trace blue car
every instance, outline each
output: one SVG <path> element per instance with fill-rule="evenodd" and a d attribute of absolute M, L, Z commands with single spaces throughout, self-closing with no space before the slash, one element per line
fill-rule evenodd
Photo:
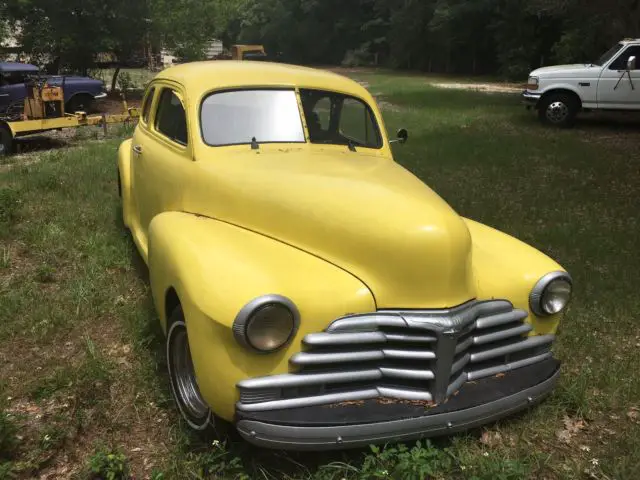
<path fill-rule="evenodd" d="M 95 100 L 107 97 L 104 82 L 87 77 L 75 76 L 52 76 L 40 74 L 38 67 L 29 64 L 14 62 L 0 62 L 0 116 L 11 116 L 22 111 L 24 100 L 27 96 L 27 88 L 26 83 L 29 77 L 39 77 L 45 79 L 50 86 L 63 86 L 66 112 L 85 111 L 90 111 Z"/>

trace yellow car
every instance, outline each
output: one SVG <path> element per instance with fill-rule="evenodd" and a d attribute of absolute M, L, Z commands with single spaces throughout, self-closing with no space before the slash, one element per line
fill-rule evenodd
<path fill-rule="evenodd" d="M 484 424 L 534 404 L 552 390 L 559 374 L 559 362 L 550 353 L 560 317 L 571 296 L 572 279 L 555 261 L 510 236 L 460 216 L 420 180 L 393 160 L 390 144 L 408 139 L 405 130 L 389 140 L 379 108 L 366 89 L 348 78 L 320 70 L 264 62 L 211 62 L 183 64 L 163 71 L 150 83 L 143 101 L 141 119 L 133 135 L 119 148 L 118 171 L 124 221 L 148 267 L 153 298 L 164 331 L 169 374 L 176 403 L 189 426 L 200 431 L 231 422 L 248 442 L 267 447 L 312 450 L 340 448 L 444 434 Z"/>

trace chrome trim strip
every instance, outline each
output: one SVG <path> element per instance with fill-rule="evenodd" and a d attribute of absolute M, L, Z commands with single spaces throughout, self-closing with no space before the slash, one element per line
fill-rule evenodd
<path fill-rule="evenodd" d="M 552 356 L 552 352 L 547 352 L 536 356 L 505 364 L 494 367 L 470 371 L 466 373 L 467 381 L 471 381 L 480 379 L 489 376 L 510 371 L 515 369 L 533 364 L 547 359 Z"/>
<path fill-rule="evenodd" d="M 241 381 L 236 385 L 241 389 L 265 389 L 295 387 L 312 385 L 331 382 L 340 383 L 345 382 L 375 380 L 382 378 L 383 374 L 378 368 L 374 369 L 339 372 L 304 374 L 284 374 L 248 379 Z"/>
<path fill-rule="evenodd" d="M 377 389 L 381 397 L 389 397 L 397 399 L 410 400 L 432 401 L 433 399 L 430 393 L 425 391 L 423 392 L 415 390 L 411 390 L 387 387 L 378 387 Z"/>
<path fill-rule="evenodd" d="M 388 333 L 379 331 L 365 332 L 347 332 L 343 333 L 339 331 L 334 333 L 315 333 L 307 334 L 302 341 L 307 345 L 312 346 L 322 346 L 343 345 L 373 343 L 385 343 L 391 341 L 432 343 L 437 341 L 436 336 Z"/>
<path fill-rule="evenodd" d="M 240 420 L 237 424 L 237 428 L 242 437 L 249 442 L 262 447 L 295 450 L 329 450 L 365 446 L 373 442 L 380 443 L 391 441 L 395 442 L 453 433 L 480 426 L 524 409 L 542 400 L 553 388 L 559 376 L 559 369 L 550 378 L 534 386 L 498 400 L 462 410 L 407 419 L 346 426 L 308 427 L 270 424 L 251 420 Z"/>
<path fill-rule="evenodd" d="M 379 327 L 385 327 L 406 328 L 409 326 L 402 317 L 396 313 L 376 313 L 374 314 L 363 314 L 343 317 L 334 321 L 327 327 L 326 332 L 330 333 L 340 331 L 362 332 L 365 331 L 375 330 Z"/>
<path fill-rule="evenodd" d="M 451 395 L 460 389 L 467 380 L 467 374 L 463 372 L 451 383 L 449 385 L 447 388 L 447 397 Z"/>
<path fill-rule="evenodd" d="M 512 311 L 484 317 L 478 319 L 475 323 L 475 327 L 481 329 L 488 328 L 501 325 L 523 320 L 527 318 L 528 314 L 525 310 L 515 309 Z"/>
<path fill-rule="evenodd" d="M 373 388 L 348 392 L 344 392 L 314 396 L 277 400 L 252 404 L 248 404 L 236 403 L 236 409 L 240 411 L 252 412 L 293 408 L 312 406 L 336 403 L 348 401 L 363 400 L 380 397 L 379 389 Z"/>
<path fill-rule="evenodd" d="M 395 378 L 401 378 L 419 380 L 430 380 L 434 378 L 434 373 L 430 370 L 418 370 L 398 368 L 386 367 L 380 367 L 379 369 L 384 377 Z"/>
<path fill-rule="evenodd" d="M 463 368 L 469 363 L 471 356 L 467 353 L 459 359 L 452 365 L 451 374 L 452 375 L 453 375 Z"/>
<path fill-rule="evenodd" d="M 501 347 L 488 349 L 483 351 L 472 353 L 470 361 L 474 363 L 480 362 L 497 357 L 540 346 L 552 343 L 556 335 L 549 334 L 547 335 L 543 335 L 531 337 L 518 342 Z"/>
<path fill-rule="evenodd" d="M 482 345 L 515 336 L 524 334 L 529 332 L 533 330 L 533 326 L 529 324 L 526 324 L 516 327 L 491 333 L 473 337 L 473 345 Z"/>
<path fill-rule="evenodd" d="M 384 358 L 384 354 L 382 350 L 369 350 L 371 351 L 351 352 L 325 353 L 318 353 L 300 352 L 292 356 L 290 360 L 291 364 L 302 366 L 309 365 L 316 365 L 330 363 L 340 363 L 360 361 L 364 361 L 379 360 Z"/>
<path fill-rule="evenodd" d="M 462 342 L 458 343 L 455 348 L 455 354 L 458 354 L 468 349 L 474 342 L 474 337 L 470 336 Z"/>
<path fill-rule="evenodd" d="M 385 343 L 387 340 L 384 333 L 376 331 L 374 332 L 350 332 L 337 334 L 325 333 L 314 333 L 308 334 L 303 338 L 303 342 L 307 345 L 314 346 L 345 345 L 367 343 Z"/>
<path fill-rule="evenodd" d="M 349 352 L 323 353 L 300 352 L 291 356 L 290 363 L 301 366 L 310 365 L 316 365 L 378 360 L 386 358 L 391 359 L 402 359 L 429 360 L 437 358 L 435 353 L 431 351 L 387 349 L 373 350 Z"/>
<path fill-rule="evenodd" d="M 97 94 L 92 98 L 97 99 L 102 99 L 107 97 L 107 93 L 103 92 L 98 94 Z"/>

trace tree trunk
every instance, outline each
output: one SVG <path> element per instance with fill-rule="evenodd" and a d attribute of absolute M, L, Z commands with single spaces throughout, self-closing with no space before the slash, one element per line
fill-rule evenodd
<path fill-rule="evenodd" d="M 121 68 L 118 64 L 116 67 L 112 77 L 111 86 L 111 92 L 115 92 L 116 90 L 117 85 L 117 81 Z"/>

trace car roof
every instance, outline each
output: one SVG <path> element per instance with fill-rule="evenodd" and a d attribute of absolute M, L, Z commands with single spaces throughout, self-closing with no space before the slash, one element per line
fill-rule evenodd
<path fill-rule="evenodd" d="M 0 62 L 0 72 L 35 72 L 39 71 L 39 68 L 33 65 L 24 63 L 16 62 Z"/>
<path fill-rule="evenodd" d="M 299 87 L 331 90 L 365 98 L 369 96 L 365 88 L 353 80 L 341 75 L 324 70 L 286 64 L 260 61 L 213 60 L 209 61 L 187 63 L 171 67 L 159 73 L 156 78 L 175 81 L 184 86 L 188 96 L 194 98 L 199 97 L 212 90 L 251 87 Z"/>

